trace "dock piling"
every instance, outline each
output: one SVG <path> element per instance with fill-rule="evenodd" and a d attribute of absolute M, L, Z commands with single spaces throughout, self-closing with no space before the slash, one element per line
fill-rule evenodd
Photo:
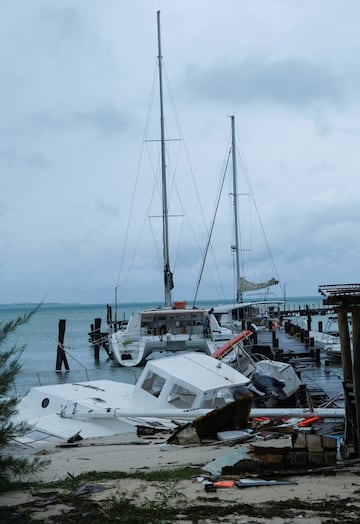
<path fill-rule="evenodd" d="M 101 333 L 101 322 L 102 322 L 101 318 L 95 318 L 94 323 L 90 325 L 89 339 L 93 347 L 94 351 L 94 358 L 95 362 L 99 362 L 100 358 L 100 347 L 103 347 L 107 354 L 110 360 L 113 360 L 113 356 L 112 352 L 109 348 L 109 344 L 108 333 Z"/>
<path fill-rule="evenodd" d="M 63 363 L 66 371 L 70 371 L 70 370 L 66 355 L 64 348 L 64 341 L 66 326 L 66 320 L 64 319 L 59 320 L 58 335 L 57 355 L 56 362 L 56 372 L 60 372 Z"/>

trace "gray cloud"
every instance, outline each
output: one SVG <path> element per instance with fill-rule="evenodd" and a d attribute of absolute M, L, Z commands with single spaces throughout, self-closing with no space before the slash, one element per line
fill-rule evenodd
<path fill-rule="evenodd" d="M 119 111 L 116 107 L 108 105 L 101 105 L 103 106 L 94 107 L 81 111 L 71 111 L 70 109 L 61 113 L 58 113 L 46 111 L 32 115 L 29 124 L 31 127 L 41 133 L 65 131 L 71 129 L 78 129 L 79 127 L 88 127 L 93 129 L 102 134 L 116 135 L 125 132 L 128 128 L 130 123 L 127 115 Z"/>
<path fill-rule="evenodd" d="M 259 56 L 255 56 L 239 62 L 230 64 L 218 63 L 207 69 L 193 66 L 187 70 L 184 85 L 188 86 L 189 91 L 197 96 L 197 98 L 204 97 L 217 102 L 222 100 L 245 104 L 262 102 L 294 107 L 298 109 L 308 105 L 326 102 L 337 105 L 345 100 L 348 94 L 348 88 L 346 78 L 341 74 L 332 70 L 330 65 L 312 63 L 300 58 L 287 58 L 280 60 L 274 60 Z"/>
<path fill-rule="evenodd" d="M 24 154 L 14 149 L 7 148 L 7 149 L 0 150 L 0 168 L 5 169 L 17 170 L 25 168 L 30 168 L 41 169 L 48 167 L 48 163 L 45 157 L 40 153 Z"/>
<path fill-rule="evenodd" d="M 128 301 L 163 300 L 160 226 L 145 227 L 149 215 L 161 215 L 161 190 L 153 191 L 155 177 L 159 183 L 158 107 L 148 108 L 156 58 L 156 16 L 159 0 L 134 0 L 130 2 L 85 2 L 69 0 L 24 2 L 4 2 L 0 24 L 0 68 L 3 77 L 0 92 L 0 162 L 2 181 L 0 209 L 1 253 L 0 289 L 2 302 L 35 301 L 47 294 L 47 301 L 104 302 L 111 300 L 124 254 L 120 283 Z M 168 78 L 185 139 L 167 142 L 170 215 L 184 215 L 193 227 L 185 229 L 172 218 L 170 226 L 170 254 L 175 283 L 175 295 L 180 299 L 192 297 L 207 236 L 201 208 L 209 224 L 229 143 L 229 114 L 235 114 L 241 146 L 280 279 L 288 283 L 287 295 L 316 293 L 319 282 L 358 281 L 359 190 L 359 74 L 358 1 L 322 0 L 303 2 L 276 0 L 228 1 L 226 8 L 216 0 L 171 0 L 162 9 L 162 40 Z M 228 298 L 232 298 L 234 286 L 233 262 L 232 205 L 229 197 L 222 200 L 212 243 L 214 256 L 207 262 L 213 278 L 204 273 L 201 297 L 214 299 L 220 278 Z M 262 280 L 274 275 L 259 236 L 253 230 L 248 260 L 242 260 L 249 279 L 255 280 L 250 270 Z M 173 122 L 169 100 L 165 95 L 165 121 L 168 138 L 181 136 Z M 147 143 L 140 162 L 139 153 L 144 135 L 154 141 Z M 200 195 L 201 207 L 192 181 L 196 181 Z M 176 186 L 184 205 L 176 202 Z M 133 202 L 133 189 L 137 178 L 137 191 Z M 225 191 L 228 196 L 233 191 L 229 183 Z M 240 161 L 237 174 L 243 176 Z M 146 135 L 142 125 L 149 124 Z M 189 175 L 188 153 L 192 170 Z M 145 118 L 151 114 L 151 125 Z"/>

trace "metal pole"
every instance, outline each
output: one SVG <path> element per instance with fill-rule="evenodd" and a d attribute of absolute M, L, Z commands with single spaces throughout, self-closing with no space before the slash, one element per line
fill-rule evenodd
<path fill-rule="evenodd" d="M 115 322 L 117 322 L 117 307 L 118 303 L 117 296 L 117 291 L 120 286 L 121 285 L 116 285 L 115 288 Z"/>
<path fill-rule="evenodd" d="M 160 11 L 157 11 L 157 18 L 158 50 L 159 89 L 160 95 L 160 117 L 161 139 L 161 157 L 162 179 L 162 196 L 163 230 L 163 253 L 164 275 L 164 280 L 165 306 L 171 306 L 171 290 L 173 286 L 172 279 L 172 275 L 170 269 L 168 231 L 168 213 L 167 190 L 166 164 L 165 151 L 165 141 L 164 118 L 163 95 L 162 68 L 161 40 L 160 19 Z"/>
<path fill-rule="evenodd" d="M 233 176 L 233 196 L 234 218 L 235 247 L 235 253 L 236 275 L 236 298 L 237 302 L 242 302 L 242 293 L 239 289 L 240 275 L 239 247 L 239 232 L 238 215 L 237 200 L 238 196 L 237 191 L 237 173 L 236 152 L 235 129 L 235 118 L 233 114 L 231 117 L 232 143 L 232 154 Z"/>

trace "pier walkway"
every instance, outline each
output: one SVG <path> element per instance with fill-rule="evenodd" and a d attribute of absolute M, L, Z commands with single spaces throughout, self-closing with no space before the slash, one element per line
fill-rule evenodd
<path fill-rule="evenodd" d="M 302 381 L 306 386 L 314 406 L 318 406 L 324 403 L 335 402 L 334 406 L 343 407 L 344 404 L 342 369 L 340 360 L 333 361 L 329 359 L 327 353 L 311 345 L 312 340 L 304 336 L 308 333 L 303 329 L 291 324 L 291 321 L 287 321 L 286 326 L 273 331 L 269 330 L 257 331 L 257 340 L 258 346 L 255 346 L 254 351 L 256 353 L 256 347 L 262 348 L 266 346 L 271 349 L 274 359 L 286 361 L 293 365 Z"/>

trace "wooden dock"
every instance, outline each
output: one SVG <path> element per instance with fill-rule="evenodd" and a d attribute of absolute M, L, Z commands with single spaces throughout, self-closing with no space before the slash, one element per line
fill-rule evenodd
<path fill-rule="evenodd" d="M 294 325 L 289 322 L 285 327 L 272 331 L 270 330 L 258 331 L 257 338 L 258 346 L 255 346 L 254 353 L 259 346 L 262 353 L 271 351 L 273 359 L 288 362 L 293 365 L 302 381 L 306 387 L 310 395 L 313 406 L 319 406 L 325 403 L 336 403 L 337 406 L 344 406 L 343 395 L 343 383 L 341 363 L 329 360 L 327 354 L 314 347 L 313 342 L 309 336 L 309 332 Z"/>

